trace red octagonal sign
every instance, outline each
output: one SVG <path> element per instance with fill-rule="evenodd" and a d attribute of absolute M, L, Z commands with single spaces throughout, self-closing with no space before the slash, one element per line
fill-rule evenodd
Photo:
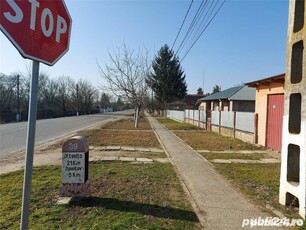
<path fill-rule="evenodd" d="M 18 50 L 23 57 L 38 61 L 49 65 L 53 65 L 69 50 L 69 45 L 71 26 L 72 21 L 65 4 L 63 0 L 0 0 L 0 29 L 8 38 Z"/>

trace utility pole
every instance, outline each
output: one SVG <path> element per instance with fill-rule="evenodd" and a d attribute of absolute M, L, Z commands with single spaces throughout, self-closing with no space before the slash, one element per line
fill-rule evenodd
<path fill-rule="evenodd" d="M 205 74 L 205 70 L 203 65 L 203 89 L 202 87 L 203 91 L 203 94 L 205 94 L 204 86 Z"/>
<path fill-rule="evenodd" d="M 20 75 L 15 76 L 17 77 L 17 108 L 16 121 L 19 122 L 21 121 L 20 106 L 20 86 L 19 88 L 20 84 Z"/>
<path fill-rule="evenodd" d="M 151 98 L 152 102 L 152 113 L 154 116 L 154 92 L 152 88 L 152 100 Z"/>
<path fill-rule="evenodd" d="M 77 95 L 77 116 L 79 116 L 79 88 L 77 83 L 76 87 Z"/>

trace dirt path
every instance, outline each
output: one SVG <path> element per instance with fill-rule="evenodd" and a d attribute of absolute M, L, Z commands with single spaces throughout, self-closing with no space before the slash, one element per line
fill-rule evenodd
<path fill-rule="evenodd" d="M 49 143 L 35 148 L 33 162 L 34 167 L 35 166 L 48 165 L 57 165 L 61 164 L 61 147 L 59 147 L 59 146 L 61 142 L 56 144 L 53 143 Z M 21 150 L 23 151 L 18 151 L 12 154 L 13 155 L 6 156 L 0 159 L 0 175 L 3 174 L 19 170 L 24 168 L 25 162 L 25 150 Z"/>

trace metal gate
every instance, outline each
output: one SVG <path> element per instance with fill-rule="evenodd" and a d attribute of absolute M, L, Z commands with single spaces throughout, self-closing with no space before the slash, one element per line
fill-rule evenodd
<path fill-rule="evenodd" d="M 266 146 L 275 150 L 281 151 L 282 141 L 282 125 L 283 121 L 284 103 L 284 94 L 277 94 L 275 95 L 268 95 L 268 100 L 267 117 L 266 142 Z"/>

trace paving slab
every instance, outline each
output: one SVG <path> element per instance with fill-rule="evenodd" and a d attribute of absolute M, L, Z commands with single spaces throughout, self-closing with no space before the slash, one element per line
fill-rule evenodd
<path fill-rule="evenodd" d="M 260 153 L 258 151 L 246 150 L 241 150 L 237 152 L 245 154 Z"/>
<path fill-rule="evenodd" d="M 164 152 L 162 149 L 154 148 L 149 148 L 151 152 L 161 153 Z"/>
<path fill-rule="evenodd" d="M 122 148 L 119 146 L 107 146 L 105 149 L 105 151 L 118 151 Z"/>
<path fill-rule="evenodd" d="M 89 159 L 89 163 L 90 162 L 96 161 L 96 158 L 94 157 L 90 157 Z"/>
<path fill-rule="evenodd" d="M 153 160 L 148 158 L 136 158 L 136 161 L 143 162 L 153 162 Z"/>
<path fill-rule="evenodd" d="M 228 164 L 232 163 L 230 160 L 226 159 L 212 159 L 214 160 L 210 160 L 214 163 L 228 163 Z"/>
<path fill-rule="evenodd" d="M 229 159 L 230 162 L 233 163 L 249 164 L 252 163 L 262 163 L 262 161 L 260 160 L 255 160 L 241 159 Z"/>
<path fill-rule="evenodd" d="M 280 163 L 281 161 L 282 160 L 272 158 L 268 158 L 266 159 L 262 159 L 260 160 L 264 163 Z"/>
<path fill-rule="evenodd" d="M 170 160 L 176 168 L 197 207 L 197 214 L 204 228 L 204 229 L 215 230 L 236 230 L 242 228 L 243 219 L 255 219 L 259 217 L 271 216 L 262 212 L 252 203 L 246 199 L 243 195 L 233 188 L 229 181 L 216 172 L 209 162 L 163 126 L 153 117 L 148 116 L 148 119 L 159 138 L 164 148 L 170 156 Z M 276 229 L 272 227 L 265 227 L 265 229 Z"/>
<path fill-rule="evenodd" d="M 58 197 L 56 204 L 59 205 L 65 205 L 69 204 L 69 203 L 72 199 L 72 197 Z"/>
<path fill-rule="evenodd" d="M 109 157 L 104 157 L 98 158 L 102 161 L 118 161 L 119 159 L 119 157 L 111 156 L 107 156 Z"/>
<path fill-rule="evenodd" d="M 270 159 L 253 160 L 241 159 L 215 159 L 211 160 L 211 162 L 216 163 L 238 163 L 245 164 L 256 163 L 265 164 L 269 163 L 273 164 L 274 163 L 279 163 L 281 162 L 277 159 L 272 159 L 268 158 Z"/>
<path fill-rule="evenodd" d="M 124 147 L 126 146 L 120 148 L 122 149 L 120 150 L 125 151 L 136 151 L 135 148 L 131 147 Z"/>
<path fill-rule="evenodd" d="M 161 153 L 155 152 L 141 152 L 145 155 L 155 155 L 157 156 Z"/>
<path fill-rule="evenodd" d="M 162 163 L 169 163 L 170 162 L 168 158 L 155 158 L 157 159 L 153 159 L 156 161 Z"/>
<path fill-rule="evenodd" d="M 208 150 L 197 150 L 197 152 L 202 153 L 209 153 L 213 151 Z"/>
<path fill-rule="evenodd" d="M 104 146 L 97 146 L 93 149 L 96 151 L 105 151 L 106 147 Z"/>
<path fill-rule="evenodd" d="M 125 162 L 131 162 L 136 161 L 136 159 L 132 157 L 119 157 L 119 160 Z"/>
<path fill-rule="evenodd" d="M 150 152 L 152 151 L 148 148 L 135 147 L 135 151 L 146 152 Z"/>

